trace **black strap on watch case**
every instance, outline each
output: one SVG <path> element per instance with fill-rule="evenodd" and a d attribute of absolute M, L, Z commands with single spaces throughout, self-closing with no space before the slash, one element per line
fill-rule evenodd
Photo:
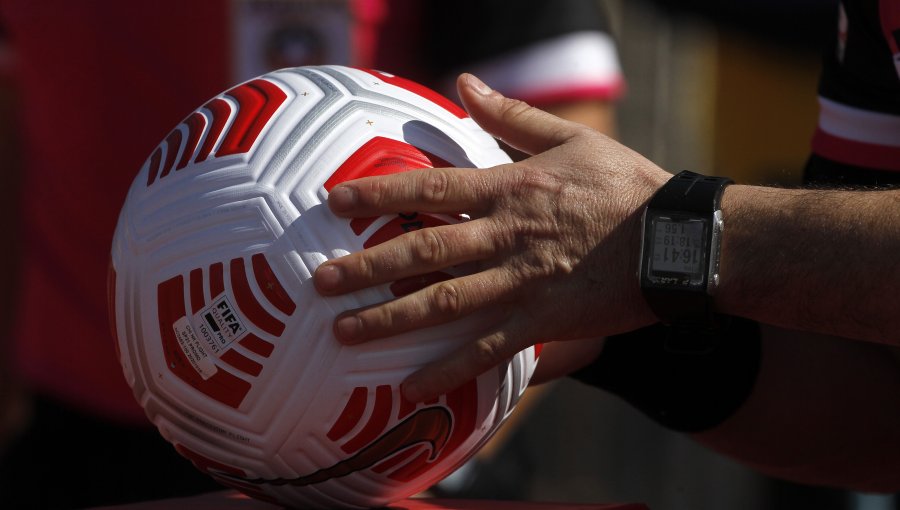
<path fill-rule="evenodd" d="M 681 171 L 668 180 L 655 194 L 647 205 L 648 209 L 653 209 L 688 212 L 712 215 L 720 206 L 721 195 L 725 187 L 734 182 L 729 178 L 725 177 L 707 176 L 689 171 Z"/>
<path fill-rule="evenodd" d="M 714 213 L 720 209 L 720 201 L 724 188 L 733 182 L 729 178 L 704 176 L 690 171 L 683 171 L 674 176 L 659 189 L 647 205 L 648 210 L 680 212 L 702 215 L 715 222 Z M 676 328 L 703 329 L 713 329 L 715 324 L 708 280 L 704 289 L 666 288 L 645 285 L 642 274 L 642 288 L 645 299 L 652 310 L 662 321 Z M 711 249 L 712 228 L 706 231 L 706 245 Z M 643 274 L 647 269 L 648 255 L 644 253 L 641 268 Z M 707 265 L 704 269 L 705 274 L 709 275 L 709 265 L 714 262 L 707 252 Z"/>

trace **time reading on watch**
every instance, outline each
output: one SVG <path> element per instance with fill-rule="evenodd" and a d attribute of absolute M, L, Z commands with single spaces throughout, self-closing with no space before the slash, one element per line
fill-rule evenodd
<path fill-rule="evenodd" d="M 694 285 L 703 283 L 707 249 L 705 239 L 706 222 L 702 219 L 694 218 L 680 218 L 668 216 L 657 216 L 651 219 L 651 257 L 648 278 L 664 284 L 667 280 L 675 279 L 687 284 Z"/>

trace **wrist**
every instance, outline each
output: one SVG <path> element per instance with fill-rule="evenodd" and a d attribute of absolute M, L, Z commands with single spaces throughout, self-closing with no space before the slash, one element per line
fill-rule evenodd
<path fill-rule="evenodd" d="M 796 235 L 788 231 L 780 231 L 780 225 L 793 224 L 790 204 L 802 190 L 779 189 L 745 185 L 731 185 L 723 193 L 721 204 L 727 226 L 723 232 L 720 259 L 720 280 L 714 298 L 717 311 L 721 313 L 751 317 L 756 317 L 751 305 L 755 301 L 747 298 L 768 291 L 761 288 L 759 283 L 764 281 L 773 286 L 779 285 L 779 278 L 757 278 L 762 274 L 783 265 L 783 258 L 788 256 L 783 246 L 769 248 L 761 244 L 770 239 L 788 239 Z M 772 221 L 768 217 L 773 213 L 782 217 Z M 768 270 L 762 268 L 760 264 L 767 266 Z"/>
<path fill-rule="evenodd" d="M 746 241 L 738 230 L 737 224 L 742 220 L 738 219 L 745 213 L 749 197 L 752 193 L 749 186 L 741 185 L 732 185 L 723 194 L 721 203 L 723 215 L 728 218 L 728 226 L 723 233 L 720 260 L 720 275 L 719 284 L 714 297 L 716 310 L 722 313 L 737 315 L 739 302 L 736 298 L 740 293 L 739 264 L 737 258 Z"/>

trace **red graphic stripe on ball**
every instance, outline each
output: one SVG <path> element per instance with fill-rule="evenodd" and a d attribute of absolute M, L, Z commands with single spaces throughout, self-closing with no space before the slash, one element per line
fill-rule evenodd
<path fill-rule="evenodd" d="M 372 409 L 372 413 L 364 427 L 356 435 L 341 446 L 342 450 L 348 453 L 353 453 L 358 451 L 376 439 L 385 429 L 390 419 L 392 404 L 392 391 L 390 385 L 379 385 L 376 389 L 375 401 Z"/>
<path fill-rule="evenodd" d="M 259 363 L 239 353 L 233 349 L 228 349 L 220 358 L 220 359 L 237 369 L 247 374 L 257 377 L 262 372 L 263 366 Z"/>
<path fill-rule="evenodd" d="M 329 192 L 337 184 L 362 177 L 394 174 L 416 169 L 432 168 L 431 160 L 421 151 L 415 147 L 405 142 L 378 136 L 371 139 L 353 153 L 329 178 L 324 184 L 324 188 Z"/>
<path fill-rule="evenodd" d="M 466 111 L 444 96 L 422 85 L 402 77 L 389 75 L 381 72 L 367 69 L 359 69 L 368 73 L 385 82 L 412 92 L 438 105 L 457 117 L 462 119 L 468 117 Z"/>
<path fill-rule="evenodd" d="M 223 263 L 214 263 L 209 268 L 209 275 L 210 295 L 214 298 L 224 292 L 224 288 Z"/>
<path fill-rule="evenodd" d="M 416 408 L 417 404 L 413 402 L 408 400 L 401 395 L 400 402 L 397 419 L 402 419 L 412 413 Z"/>
<path fill-rule="evenodd" d="M 430 215 L 419 213 L 402 213 L 380 228 L 363 243 L 364 248 L 369 248 L 385 242 L 408 232 L 425 228 L 447 225 L 447 222 Z"/>
<path fill-rule="evenodd" d="M 474 431 L 478 407 L 477 379 L 472 379 L 460 387 L 450 392 L 446 396 L 446 403 L 457 419 L 457 428 L 451 437 L 448 442 L 448 450 L 454 450 Z"/>
<path fill-rule="evenodd" d="M 176 156 L 181 145 L 182 137 L 181 131 L 177 128 L 170 132 L 165 141 L 167 148 L 165 161 L 163 165 L 162 172 L 159 177 L 161 179 L 170 173 L 174 166 Z"/>
<path fill-rule="evenodd" d="M 185 168 L 190 162 L 197 148 L 204 129 L 207 123 L 206 117 L 198 112 L 193 112 L 185 122 L 188 130 L 187 141 L 181 158 L 176 168 L 176 171 Z"/>
<path fill-rule="evenodd" d="M 249 383 L 220 368 L 210 378 L 204 380 L 187 359 L 175 335 L 174 324 L 180 319 L 186 316 L 184 297 L 184 278 L 180 275 L 159 284 L 157 290 L 159 329 L 166 365 L 172 373 L 190 386 L 212 398 L 230 407 L 237 408 L 251 388 Z"/>
<path fill-rule="evenodd" d="M 368 217 L 364 218 L 355 218 L 351 219 L 350 224 L 351 228 L 355 235 L 359 236 L 373 223 L 379 218 L 377 217 Z"/>
<path fill-rule="evenodd" d="M 194 269 L 189 273 L 190 289 L 191 313 L 195 314 L 201 310 L 205 305 L 204 287 L 203 274 L 201 269 Z"/>
<path fill-rule="evenodd" d="M 262 79 L 257 79 L 229 90 L 225 94 L 235 99 L 238 104 L 238 113 L 215 156 L 221 156 L 248 152 L 265 126 L 278 108 L 287 98 L 286 94 L 277 86 L 273 83 Z"/>
<path fill-rule="evenodd" d="M 151 186 L 156 179 L 159 171 L 161 160 L 161 148 L 157 147 L 151 155 L 150 160 L 148 171 L 148 177 L 147 186 Z"/>
<path fill-rule="evenodd" d="M 337 441 L 349 433 L 357 424 L 361 419 L 365 411 L 368 398 L 368 392 L 366 387 L 357 387 L 353 391 L 344 409 L 341 414 L 327 434 L 327 437 L 333 441 Z"/>
<path fill-rule="evenodd" d="M 244 317 L 264 331 L 274 336 L 281 336 L 285 328 L 284 324 L 266 311 L 257 300 L 250 287 L 246 272 L 243 258 L 232 259 L 230 266 L 231 286 L 237 305 Z"/>
<path fill-rule="evenodd" d="M 292 315 L 296 308 L 295 304 L 279 281 L 276 277 L 271 267 L 263 254 L 254 254 L 251 259 L 253 271 L 258 285 L 264 295 L 268 301 L 286 315 Z"/>
<path fill-rule="evenodd" d="M 196 163 L 208 159 L 224 131 L 224 137 L 216 153 L 217 156 L 245 153 L 250 150 L 262 131 L 280 106 L 284 103 L 287 97 L 284 91 L 273 83 L 262 79 L 257 79 L 229 90 L 225 94 L 233 98 L 237 104 L 237 112 L 227 131 L 225 129 L 233 109 L 229 103 L 220 97 L 210 101 L 202 107 L 209 111 L 210 120 L 200 111 L 193 112 L 183 123 L 187 130 L 187 139 L 176 167 L 175 158 L 182 146 L 183 134 L 180 125 L 170 132 L 164 142 L 167 147 L 166 160 L 161 169 L 159 160 L 161 147 L 157 147 L 151 159 L 147 185 L 149 186 L 158 178 L 163 178 L 173 170 L 179 170 L 188 167 L 196 151 Z M 204 130 L 208 123 L 210 128 L 198 153 L 197 149 Z"/>
<path fill-rule="evenodd" d="M 445 395 L 446 404 L 455 418 L 456 422 L 444 448 L 439 453 L 436 458 L 424 459 L 420 456 L 415 458 L 402 468 L 390 474 L 390 478 L 403 482 L 408 482 L 427 471 L 433 463 L 441 461 L 458 449 L 471 435 L 475 429 L 478 406 L 477 383 L 474 379 Z"/>
<path fill-rule="evenodd" d="M 197 162 L 205 161 L 211 153 L 223 130 L 231 113 L 231 108 L 229 104 L 222 99 L 218 98 L 210 101 L 203 107 L 209 110 L 212 118 L 210 128 L 198 155 L 196 159 Z"/>
<path fill-rule="evenodd" d="M 433 168 L 445 168 L 457 166 L 427 151 L 422 151 L 424 155 L 428 158 Z"/>
<path fill-rule="evenodd" d="M 450 274 L 440 271 L 402 279 L 395 282 L 390 285 L 390 290 L 395 297 L 399 297 L 404 296 L 425 288 L 437 282 L 448 280 L 454 278 Z"/>
<path fill-rule="evenodd" d="M 272 353 L 274 349 L 274 345 L 267 341 L 261 339 L 252 333 L 248 333 L 245 337 L 241 339 L 238 343 L 252 352 L 261 356 L 268 358 Z"/>

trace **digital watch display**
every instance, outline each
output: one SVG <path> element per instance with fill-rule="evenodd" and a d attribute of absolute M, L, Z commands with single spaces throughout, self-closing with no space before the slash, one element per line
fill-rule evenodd
<path fill-rule="evenodd" d="M 706 219 L 686 217 L 673 214 L 655 214 L 649 217 L 650 255 L 651 261 L 647 277 L 653 282 L 662 284 L 673 283 L 680 285 L 702 285 L 708 248 L 705 239 L 705 233 L 708 227 Z"/>

